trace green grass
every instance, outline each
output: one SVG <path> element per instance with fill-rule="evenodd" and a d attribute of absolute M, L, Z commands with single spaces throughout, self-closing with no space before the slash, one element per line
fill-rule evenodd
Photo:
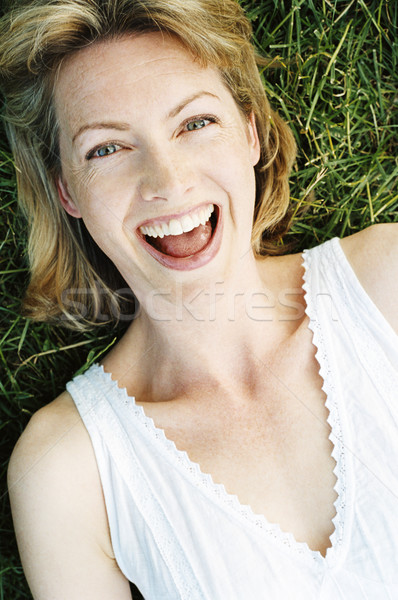
<path fill-rule="evenodd" d="M 262 53 L 279 59 L 283 66 L 278 69 L 268 68 L 263 72 L 265 85 L 273 105 L 291 125 L 299 148 L 299 156 L 291 178 L 292 203 L 296 217 L 288 240 L 295 239 L 299 251 L 335 236 L 349 235 L 374 223 L 398 221 L 398 195 L 395 186 L 398 172 L 394 148 L 397 143 L 396 103 L 397 37 L 398 4 L 393 0 L 311 1 L 252 0 L 243 3 L 252 18 L 257 46 Z M 17 210 L 14 171 L 7 144 L 2 133 L 0 143 L 1 246 L 0 259 L 1 294 L 0 319 L 0 387 L 1 473 L 4 491 L 7 460 L 12 448 L 32 413 L 61 392 L 67 380 L 83 365 L 90 364 L 117 336 L 116 330 L 102 328 L 84 335 L 24 320 L 19 314 L 20 299 L 28 277 L 25 256 L 25 225 Z M 13 536 L 7 494 L 1 494 L 0 600 L 23 600 L 31 598 L 23 577 Z"/>

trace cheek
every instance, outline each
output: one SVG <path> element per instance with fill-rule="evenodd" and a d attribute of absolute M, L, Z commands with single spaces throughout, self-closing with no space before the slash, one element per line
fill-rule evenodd
<path fill-rule="evenodd" d="M 88 231 L 96 242 L 106 253 L 107 246 L 113 246 L 116 240 L 121 240 L 123 225 L 123 216 L 118 212 L 117 207 L 102 200 L 95 198 L 88 208 L 86 205 L 82 211 L 82 218 Z"/>
<path fill-rule="evenodd" d="M 246 144 L 239 143 L 235 140 L 231 140 L 230 143 L 223 144 L 221 148 L 214 148 L 214 151 L 207 155 L 208 172 L 213 173 L 218 182 L 228 191 L 233 194 L 237 193 L 246 197 L 253 195 L 253 202 L 255 191 L 255 175 L 250 153 L 249 154 Z"/>
<path fill-rule="evenodd" d="M 213 172 L 219 186 L 227 193 L 229 210 L 233 221 L 236 225 L 239 224 L 239 230 L 245 238 L 251 234 L 255 201 L 256 188 L 255 173 L 253 165 L 251 152 L 246 142 L 246 138 L 236 136 L 227 144 L 215 154 L 210 157 L 209 164 Z"/>
<path fill-rule="evenodd" d="M 100 173 L 92 171 L 88 173 L 81 173 L 76 176 L 74 180 L 72 189 L 72 193 L 80 210 L 83 219 L 88 229 L 96 227 L 102 229 L 104 225 L 110 229 L 120 226 L 123 220 L 125 212 L 129 209 L 130 201 L 130 196 L 126 191 L 131 188 L 124 177 L 119 173 L 109 170 L 109 173 Z"/>
<path fill-rule="evenodd" d="M 123 220 L 123 204 L 120 198 L 114 194 L 111 197 L 108 190 L 101 189 L 101 186 L 89 186 L 81 184 L 75 188 L 77 201 L 82 220 L 91 236 L 97 244 L 105 253 L 109 255 L 108 250 L 115 245 L 115 240 L 120 239 L 121 235 Z"/>

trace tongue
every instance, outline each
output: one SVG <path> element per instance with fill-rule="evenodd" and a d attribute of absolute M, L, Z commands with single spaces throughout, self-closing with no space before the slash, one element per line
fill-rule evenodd
<path fill-rule="evenodd" d="M 201 251 L 206 246 L 210 239 L 212 234 L 212 228 L 209 220 L 205 225 L 200 225 L 189 232 L 174 236 L 172 235 L 165 236 L 164 238 L 149 238 L 151 243 L 156 249 L 164 254 L 175 257 L 180 258 L 188 257 Z"/>

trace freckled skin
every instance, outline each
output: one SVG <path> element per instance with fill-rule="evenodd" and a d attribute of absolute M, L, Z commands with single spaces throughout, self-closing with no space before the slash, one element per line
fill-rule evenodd
<path fill-rule="evenodd" d="M 135 234 L 138 225 L 146 220 L 186 211 L 207 202 L 218 204 L 222 209 L 224 224 L 222 243 L 216 258 L 199 275 L 209 282 L 216 272 L 222 278 L 250 247 L 251 231 L 255 191 L 254 165 L 260 156 L 254 126 L 243 117 L 217 71 L 213 68 L 203 69 L 175 40 L 154 33 L 91 46 L 73 56 L 62 65 L 56 89 L 56 108 L 61 130 L 60 145 L 62 166 L 61 199 L 67 211 L 78 218 L 82 217 L 93 238 L 115 264 L 140 300 L 159 287 L 170 287 L 171 281 L 196 282 L 199 274 L 183 275 L 160 266 L 141 245 Z M 184 124 L 187 119 L 212 114 L 218 121 L 198 130 L 188 131 Z M 100 144 L 115 143 L 118 151 L 102 158 L 86 159 L 87 154 Z M 82 126 L 96 122 L 116 123 L 121 126 L 84 131 L 72 144 L 73 137 Z M 208 93 L 189 104 L 173 117 L 168 114 L 186 98 L 200 92 Z"/>

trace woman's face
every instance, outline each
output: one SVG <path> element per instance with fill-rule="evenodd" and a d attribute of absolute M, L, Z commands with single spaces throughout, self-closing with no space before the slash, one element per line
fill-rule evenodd
<path fill-rule="evenodd" d="M 95 241 L 114 263 L 138 297 L 161 285 L 170 285 L 171 281 L 192 282 L 204 277 L 223 278 L 249 250 L 255 193 L 254 166 L 259 160 L 259 145 L 253 118 L 247 120 L 241 113 L 216 69 L 201 67 L 175 38 L 157 33 L 148 33 L 95 44 L 78 52 L 62 64 L 56 84 L 55 101 L 60 130 L 60 147 L 62 171 L 58 184 L 61 201 L 68 213 L 82 219 Z"/>

